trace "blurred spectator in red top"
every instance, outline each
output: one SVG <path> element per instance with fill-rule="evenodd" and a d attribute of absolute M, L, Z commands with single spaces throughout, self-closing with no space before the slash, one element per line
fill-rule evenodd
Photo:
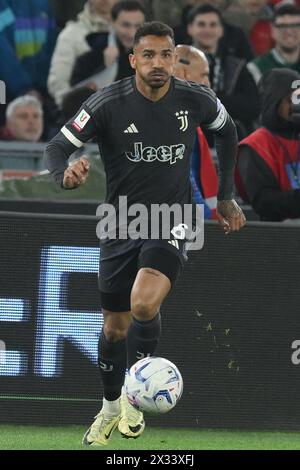
<path fill-rule="evenodd" d="M 33 96 L 25 95 L 16 99 L 9 104 L 6 110 L 6 123 L 4 128 L 0 129 L 0 140 L 21 141 L 36 142 L 40 141 L 43 131 L 43 111 L 39 100 Z"/>

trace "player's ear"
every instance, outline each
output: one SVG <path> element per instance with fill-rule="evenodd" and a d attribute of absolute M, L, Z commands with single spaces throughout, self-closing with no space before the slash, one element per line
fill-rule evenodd
<path fill-rule="evenodd" d="M 136 69 L 136 59 L 134 54 L 129 54 L 129 61 L 131 66 L 135 71 Z"/>

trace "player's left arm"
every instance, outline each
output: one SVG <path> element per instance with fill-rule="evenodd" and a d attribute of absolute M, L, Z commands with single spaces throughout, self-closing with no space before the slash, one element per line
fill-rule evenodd
<path fill-rule="evenodd" d="M 83 146 L 87 142 L 96 135 L 97 131 L 96 125 L 92 113 L 88 107 L 88 101 L 86 101 L 76 115 L 67 123 L 62 128 L 58 134 L 47 144 L 45 151 L 45 164 L 53 178 L 60 187 L 66 189 L 73 189 L 85 183 L 87 178 L 90 164 L 87 158 L 83 156 L 69 165 L 68 162 L 70 155 Z"/>
<path fill-rule="evenodd" d="M 209 91 L 206 116 L 204 121 L 200 124 L 214 133 L 215 141 L 219 164 L 219 184 L 217 208 L 217 217 L 224 230 L 225 234 L 239 230 L 245 225 L 246 219 L 242 210 L 234 199 L 234 170 L 236 162 L 237 148 L 238 141 L 237 136 L 236 127 L 232 119 L 221 102 L 216 97 L 213 92 Z"/>

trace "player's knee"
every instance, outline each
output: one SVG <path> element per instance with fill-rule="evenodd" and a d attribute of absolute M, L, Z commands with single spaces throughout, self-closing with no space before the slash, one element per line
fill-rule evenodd
<path fill-rule="evenodd" d="M 130 312 L 114 313 L 103 310 L 104 320 L 103 331 L 105 336 L 108 341 L 112 342 L 116 342 L 122 340 L 126 338 L 129 326 L 131 322 L 131 316 Z"/>
<path fill-rule="evenodd" d="M 156 316 L 158 309 L 158 307 L 153 301 L 141 298 L 135 298 L 137 299 L 132 299 L 131 306 L 131 311 L 133 316 L 138 320 L 143 321 L 147 321 L 151 320 Z"/>
<path fill-rule="evenodd" d="M 104 325 L 104 334 L 106 338 L 109 342 L 117 342 L 122 340 L 126 338 L 127 334 L 128 328 L 120 328 L 109 325 Z"/>

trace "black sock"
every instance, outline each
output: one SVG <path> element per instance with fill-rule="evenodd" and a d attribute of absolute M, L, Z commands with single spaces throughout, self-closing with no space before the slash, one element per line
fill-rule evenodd
<path fill-rule="evenodd" d="M 152 320 L 148 321 L 140 321 L 133 318 L 132 322 L 129 328 L 127 338 L 128 364 L 129 369 L 135 362 L 144 357 L 153 355 L 157 347 L 161 330 L 161 318 L 159 312 Z"/>
<path fill-rule="evenodd" d="M 102 329 L 102 331 L 98 345 L 98 363 L 103 384 L 104 394 L 104 398 L 110 401 L 117 400 L 120 396 L 122 387 L 124 382 L 127 363 L 126 358 L 127 353 L 126 350 L 126 339 L 115 342 L 111 342 L 107 340 Z"/>

